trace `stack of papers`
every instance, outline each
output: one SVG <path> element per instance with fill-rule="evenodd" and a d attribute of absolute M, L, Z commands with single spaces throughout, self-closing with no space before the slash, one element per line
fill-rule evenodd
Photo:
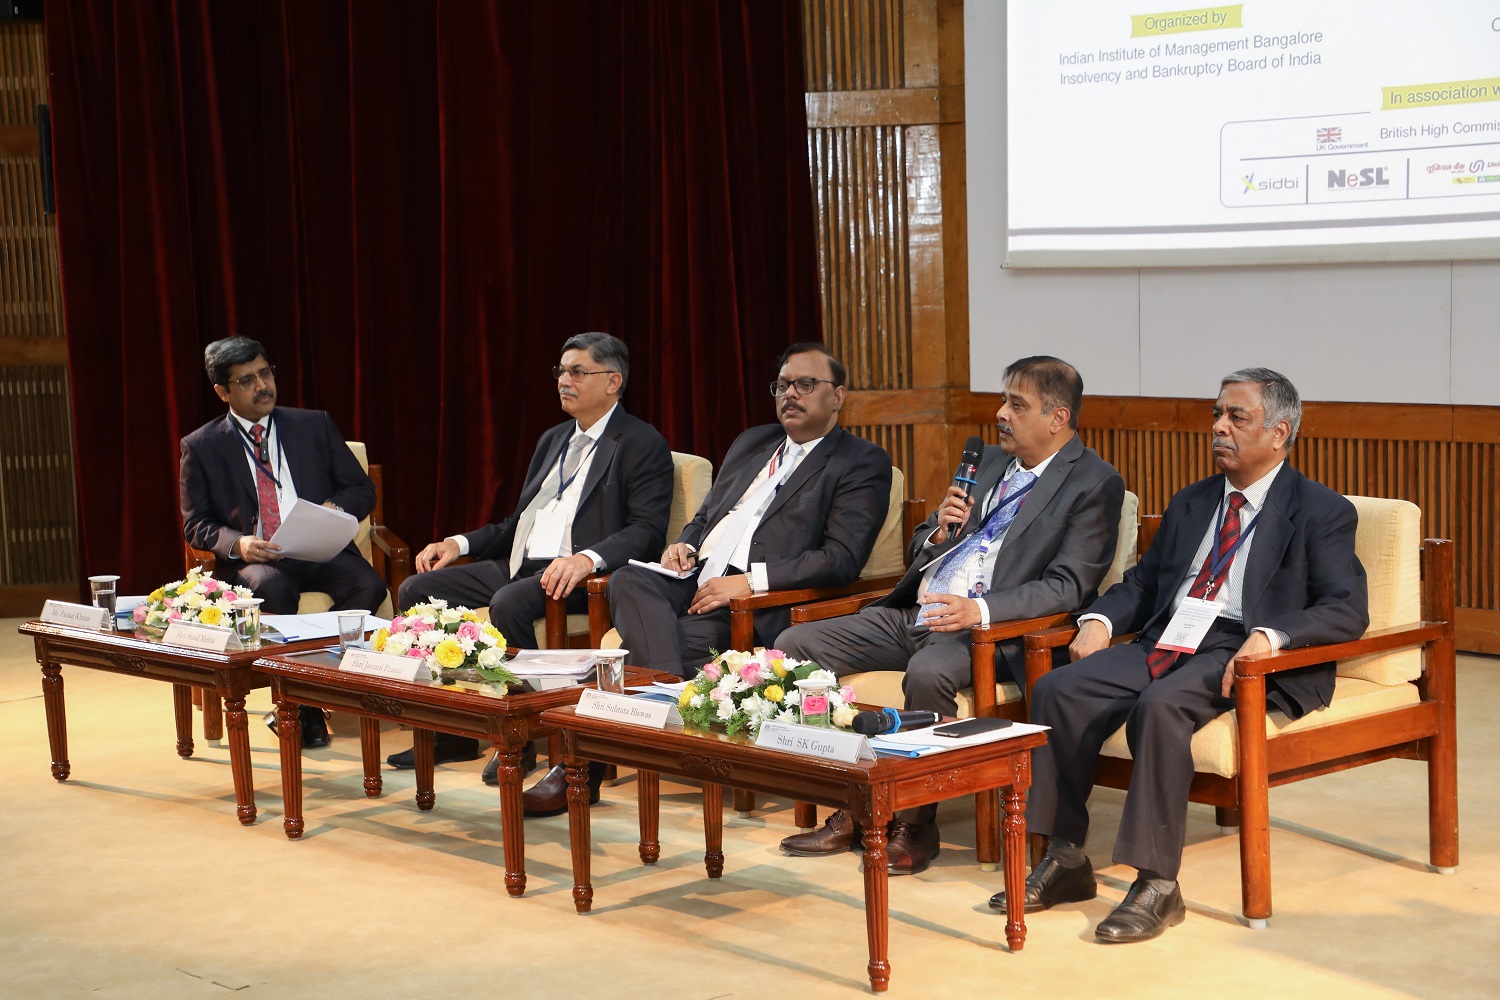
<path fill-rule="evenodd" d="M 647 700 L 667 702 L 674 705 L 678 704 L 682 691 L 689 685 L 687 680 L 675 683 L 654 682 L 647 685 L 626 687 L 627 692 Z"/>
<path fill-rule="evenodd" d="M 261 615 L 262 639 L 271 642 L 291 642 L 329 638 L 337 639 L 339 633 L 336 612 L 329 612 L 301 615 L 271 615 L 265 614 Z M 372 615 L 365 615 L 365 631 L 374 631 L 389 625 L 391 621 Z"/>
<path fill-rule="evenodd" d="M 932 730 L 943 725 L 872 737 L 869 741 L 872 749 L 878 754 L 892 756 L 917 757 L 1004 740 L 1028 734 L 1046 731 L 1049 727 L 1034 724 L 1017 722 L 1005 728 L 958 738 L 935 736 Z"/>
<path fill-rule="evenodd" d="M 597 660 L 598 650 L 521 650 L 505 664 L 517 677 L 532 677 L 537 676 L 583 678 L 591 673 Z"/>

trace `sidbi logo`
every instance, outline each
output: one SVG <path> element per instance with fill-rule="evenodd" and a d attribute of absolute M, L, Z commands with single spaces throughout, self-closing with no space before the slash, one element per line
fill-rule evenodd
<path fill-rule="evenodd" d="M 1244 188 L 1243 194 L 1258 191 L 1291 190 L 1298 188 L 1298 178 L 1294 176 L 1256 181 L 1254 172 L 1241 177 Z"/>
<path fill-rule="evenodd" d="M 1329 170 L 1327 182 L 1329 188 L 1389 187 L 1385 166 L 1376 168 L 1364 168 L 1357 171 Z"/>

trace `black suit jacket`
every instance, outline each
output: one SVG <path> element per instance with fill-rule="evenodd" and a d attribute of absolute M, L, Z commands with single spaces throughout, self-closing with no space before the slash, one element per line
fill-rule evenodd
<path fill-rule="evenodd" d="M 670 448 L 656 428 L 632 416 L 619 405 L 610 418 L 595 448 L 571 528 L 573 552 L 591 549 L 603 559 L 607 569 L 618 569 L 631 559 L 656 560 L 664 547 L 673 493 L 673 470 Z M 504 520 L 466 533 L 470 556 L 477 560 L 490 559 L 509 562 L 520 516 L 536 495 L 550 471 L 555 468 L 578 422 L 570 419 L 545 431 L 537 445 L 516 510 Z"/>
<path fill-rule="evenodd" d="M 766 564 L 768 584 L 773 589 L 785 589 L 840 586 L 856 580 L 868 559 L 889 508 L 892 473 L 889 456 L 883 448 L 834 426 L 776 493 L 753 534 L 748 561 Z M 732 445 L 708 496 L 678 540 L 699 547 L 715 524 L 730 512 L 787 434 L 779 423 L 754 427 L 742 433 Z M 755 612 L 756 631 L 762 636 L 774 637 L 791 624 L 789 608 L 773 608 Z"/>
<path fill-rule="evenodd" d="M 1291 647 L 1358 639 L 1368 625 L 1366 574 L 1353 549 L 1358 518 L 1350 501 L 1284 464 L 1272 484 L 1256 525 L 1243 580 L 1243 625 L 1246 632 L 1265 626 L 1288 634 Z M 1116 635 L 1136 631 L 1154 641 L 1170 618 L 1171 602 L 1217 512 L 1224 490 L 1224 476 L 1216 475 L 1184 488 L 1172 498 L 1155 539 L 1139 564 L 1094 603 L 1088 612 L 1108 617 Z M 1327 663 L 1268 677 L 1268 700 L 1294 718 L 1330 703 L 1334 681 L 1333 664 Z"/>
<path fill-rule="evenodd" d="M 220 560 L 230 560 L 238 538 L 254 532 L 260 507 L 242 436 L 227 412 L 180 440 L 180 500 L 186 541 L 196 548 L 212 550 Z M 364 518 L 374 510 L 376 490 L 326 412 L 278 406 L 273 411 L 276 435 L 299 498 L 319 504 L 330 501 L 357 518 Z"/>
<path fill-rule="evenodd" d="M 991 592 L 985 596 L 991 623 L 1075 611 L 1092 601 L 1115 556 L 1124 485 L 1118 472 L 1074 436 L 1057 452 L 1029 492 L 1006 533 L 995 562 Z M 909 541 L 910 568 L 894 590 L 875 604 L 892 607 L 915 607 L 924 569 L 983 526 L 977 501 L 972 515 L 959 536 L 924 552 L 924 545 L 938 525 L 936 510 Z M 985 447 L 973 496 L 987 498 L 1011 462 L 1011 456 L 997 445 Z"/>

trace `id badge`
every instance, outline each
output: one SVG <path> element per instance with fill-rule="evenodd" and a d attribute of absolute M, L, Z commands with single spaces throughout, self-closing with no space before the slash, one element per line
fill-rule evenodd
<path fill-rule="evenodd" d="M 568 525 L 568 520 L 562 511 L 555 509 L 554 505 L 549 503 L 536 513 L 526 544 L 526 555 L 531 558 L 553 558 L 561 554 L 564 532 Z"/>
<path fill-rule="evenodd" d="M 1196 652 L 1213 623 L 1222 612 L 1223 606 L 1218 602 L 1185 596 L 1157 642 L 1155 647 L 1187 654 Z"/>

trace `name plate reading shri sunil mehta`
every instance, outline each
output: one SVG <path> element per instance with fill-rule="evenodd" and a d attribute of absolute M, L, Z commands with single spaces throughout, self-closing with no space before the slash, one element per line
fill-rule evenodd
<path fill-rule="evenodd" d="M 755 741 L 757 746 L 847 763 L 876 759 L 866 737 L 860 734 L 831 728 L 768 721 L 761 724 Z"/>

